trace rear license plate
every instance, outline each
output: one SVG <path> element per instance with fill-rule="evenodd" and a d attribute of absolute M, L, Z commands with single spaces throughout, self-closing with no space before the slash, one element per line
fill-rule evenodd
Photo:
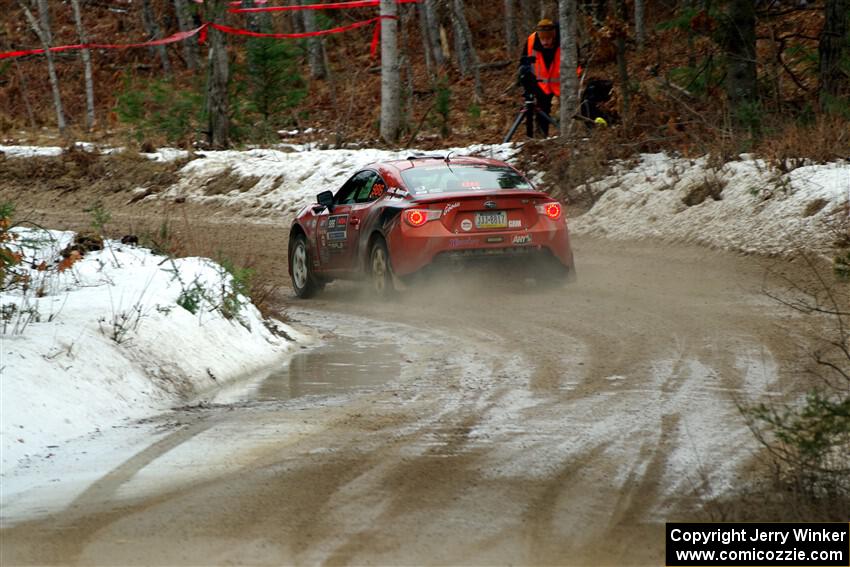
<path fill-rule="evenodd" d="M 482 229 L 503 228 L 507 228 L 507 211 L 490 211 L 486 212 L 475 212 L 475 220 L 476 228 Z"/>

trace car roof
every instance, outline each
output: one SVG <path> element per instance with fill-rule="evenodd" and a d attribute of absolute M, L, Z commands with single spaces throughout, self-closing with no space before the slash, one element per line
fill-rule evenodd
<path fill-rule="evenodd" d="M 443 165 L 447 166 L 456 165 L 491 165 L 507 167 L 512 167 L 508 164 L 498 160 L 473 156 L 450 156 L 447 160 L 444 156 L 432 155 L 424 156 L 412 155 L 406 159 L 386 161 L 374 163 L 366 167 L 377 169 L 389 169 L 399 173 L 403 171 L 419 167 L 433 167 L 436 165 Z"/>

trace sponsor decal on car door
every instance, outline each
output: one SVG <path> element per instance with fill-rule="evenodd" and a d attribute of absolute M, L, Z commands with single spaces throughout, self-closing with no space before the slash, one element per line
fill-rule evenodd
<path fill-rule="evenodd" d="M 346 263 L 344 257 L 347 253 L 349 230 L 350 205 L 341 205 L 334 208 L 333 212 L 323 214 L 319 217 L 317 235 L 320 260 L 323 269 L 328 270 L 341 269 Z"/>

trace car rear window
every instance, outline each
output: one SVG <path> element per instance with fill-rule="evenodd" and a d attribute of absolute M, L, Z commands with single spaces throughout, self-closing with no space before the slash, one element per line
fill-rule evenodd
<path fill-rule="evenodd" d="M 504 166 L 484 165 L 464 165 L 440 164 L 438 165 L 421 165 L 402 171 L 401 175 L 409 191 L 414 194 L 425 194 L 458 192 L 482 190 L 534 190 L 533 186 L 513 169 Z"/>

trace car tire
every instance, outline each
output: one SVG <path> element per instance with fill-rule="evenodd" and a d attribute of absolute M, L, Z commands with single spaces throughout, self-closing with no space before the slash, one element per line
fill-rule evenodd
<path fill-rule="evenodd" d="M 375 239 L 370 249 L 369 262 L 369 273 L 371 286 L 375 294 L 379 297 L 387 297 L 393 294 L 395 290 L 394 280 L 391 267 L 388 249 L 385 240 L 379 237 Z"/>
<path fill-rule="evenodd" d="M 290 250 L 290 266 L 292 285 L 297 297 L 306 299 L 313 296 L 323 288 L 322 284 L 316 277 L 312 269 L 311 260 L 306 238 L 303 234 L 298 234 L 294 239 L 293 243 Z"/>

